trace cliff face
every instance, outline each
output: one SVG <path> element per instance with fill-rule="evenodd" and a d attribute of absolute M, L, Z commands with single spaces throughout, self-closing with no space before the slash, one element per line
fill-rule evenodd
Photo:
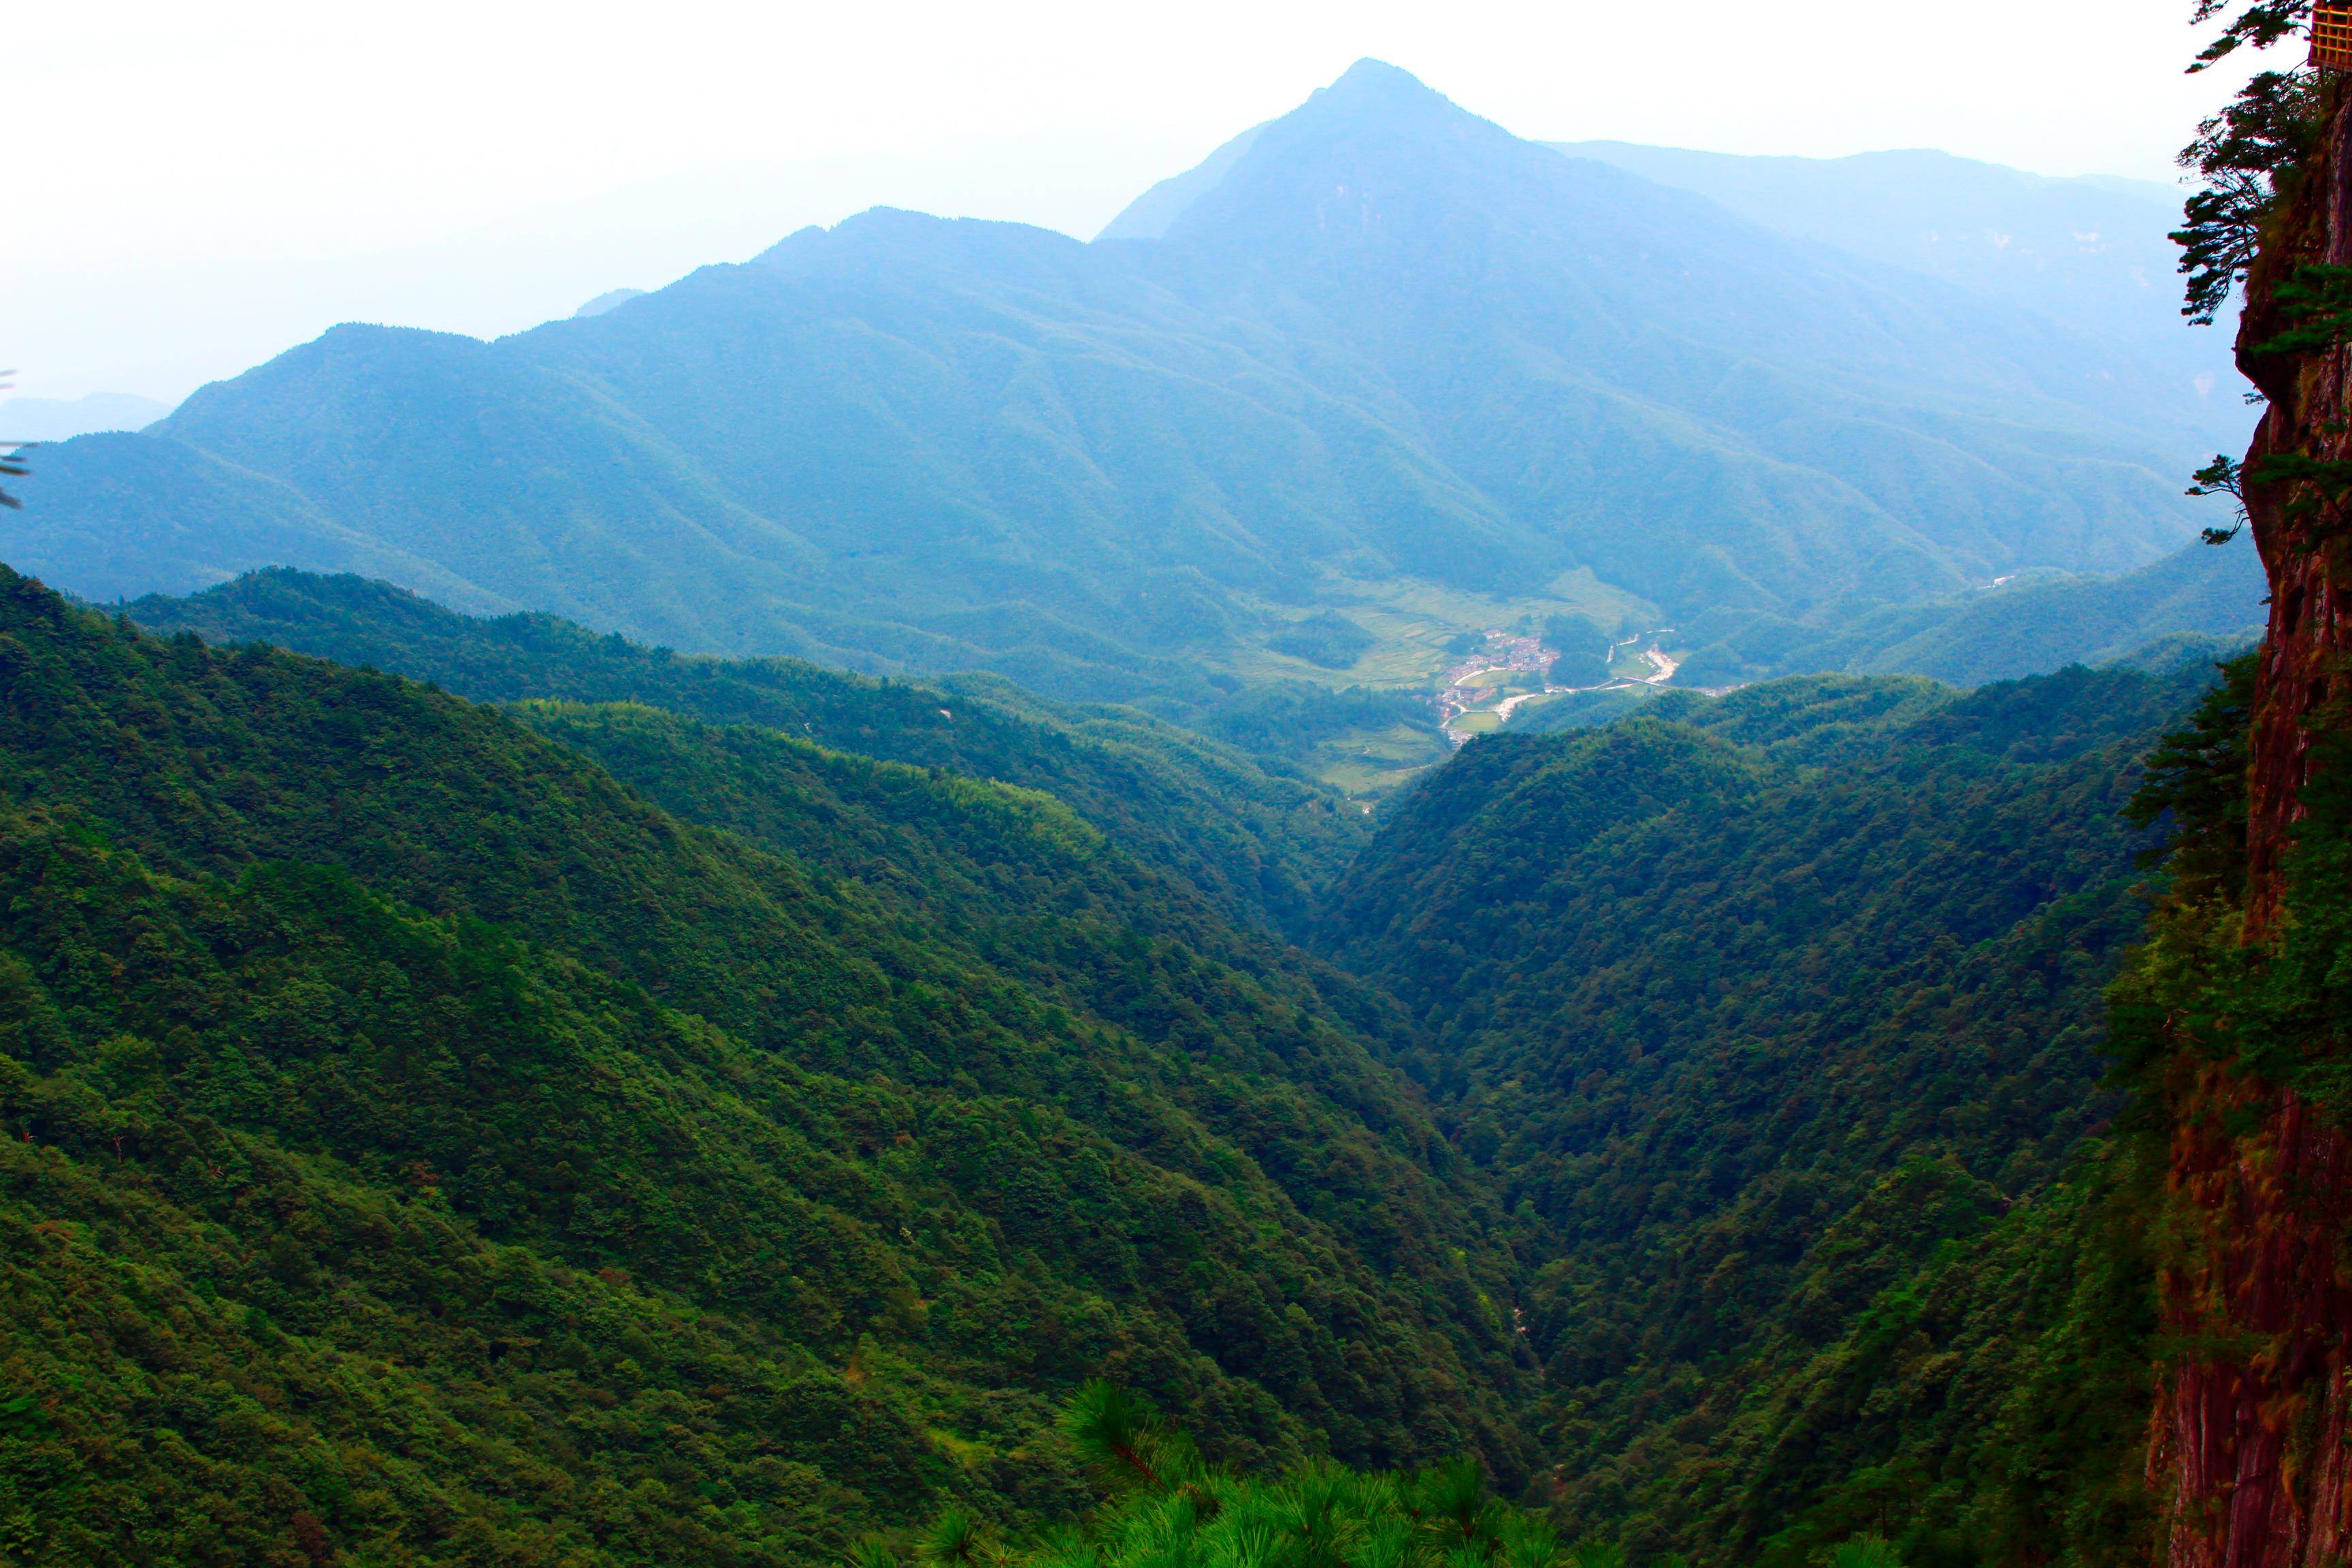
<path fill-rule="evenodd" d="M 2149 1476 L 2171 1499 L 2164 1560 L 2176 1568 L 2317 1568 L 2352 1556 L 2352 1463 L 2347 1463 L 2345 1331 L 2352 1303 L 2337 1253 L 2352 1215 L 2345 1141 L 2292 1098 L 2210 1065 L 2179 1085 L 2171 1186 L 2185 1221 L 2180 1264 L 2166 1277 L 2168 1327 L 2182 1347 L 2156 1410 Z"/>
<path fill-rule="evenodd" d="M 2347 1449 L 2347 1345 L 2352 1344 L 2352 1150 L 2336 1119 L 2320 1114 L 2292 1089 L 2187 1044 L 2191 1024 L 2170 1017 L 2184 1045 L 2155 1079 L 2169 1124 L 2170 1263 L 2161 1284 L 2172 1353 L 2152 1426 L 2148 1477 L 2168 1499 L 2163 1556 L 2174 1568 L 2314 1568 L 2352 1558 L 2352 1449 Z M 2352 569 L 2343 506 L 2311 479 L 2246 483 L 2247 511 L 2273 591 L 2268 632 L 2258 668 L 2248 780 L 2248 887 L 2242 938 L 2259 965 L 2295 915 L 2288 862 L 2329 700 L 2346 679 Z M 2263 352 L 2290 322 L 2279 289 L 2311 264 L 2352 268 L 2352 126 L 2338 101 L 2315 153 L 2306 162 L 2250 277 L 2237 353 L 2241 367 L 2270 401 L 2244 468 L 2257 476 L 2284 454 L 2331 463 L 2352 458 L 2352 355 L 2344 345 L 2296 354 Z"/>
<path fill-rule="evenodd" d="M 2311 721 L 2341 676 L 2348 637 L 2345 596 L 2352 582 L 2352 559 L 2341 506 L 2317 505 L 2307 486 L 2249 481 L 2246 497 L 2252 527 L 2272 590 L 2268 634 L 2261 655 L 2252 752 L 2247 941 L 2259 941 L 2275 929 L 2282 909 L 2284 858 L 2310 766 Z M 2352 267 L 2352 121 L 2338 103 L 2317 151 L 2250 276 L 2236 351 L 2240 368 L 2269 401 L 2244 468 L 2259 474 L 2266 459 L 2295 454 L 2334 462 L 2352 456 L 2352 353 L 2341 344 L 2325 353 L 2263 353 L 2290 325 L 2279 298 L 2279 287 L 2308 266 Z"/>

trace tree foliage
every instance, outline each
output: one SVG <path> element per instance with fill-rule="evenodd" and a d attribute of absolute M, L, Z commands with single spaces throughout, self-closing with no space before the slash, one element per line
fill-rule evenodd
<path fill-rule="evenodd" d="M 1332 793 L 1294 777 L 1272 774 L 1249 757 L 1130 709 L 1050 704 L 999 679 L 968 676 L 937 683 L 875 679 L 790 658 L 730 659 L 683 657 L 541 614 L 471 618 L 381 583 L 272 568 L 184 598 L 145 597 L 126 607 L 133 621 L 167 634 L 193 632 L 215 644 L 259 641 L 352 665 L 403 674 L 482 702 L 551 700 L 636 702 L 721 724 L 752 724 L 859 754 L 998 780 L 1050 793 L 1146 863 L 1187 882 L 1233 920 L 1295 933 L 1305 926 L 1311 888 L 1333 876 L 1365 837 L 1360 813 Z M 1228 738 L 1250 745 L 1269 727 L 1300 728 L 1291 703 L 1265 715 L 1238 709 Z"/>
<path fill-rule="evenodd" d="M 1315 1459 L 1280 1472 L 1251 1474 L 1195 1464 L 1155 1472 L 1129 1467 L 1109 1504 L 1077 1528 L 1065 1527 L 998 1553 L 1008 1568 L 1138 1568 L 1174 1563 L 1205 1568 L 1600 1568 L 1611 1553 L 1598 1542 L 1570 1552 L 1543 1518 L 1499 1500 L 1476 1460 L 1459 1458 L 1421 1469 L 1368 1473 Z M 1186 1450 L 1181 1431 L 1150 1422 L 1127 1395 L 1109 1384 L 1089 1384 L 1065 1412 L 1065 1427 L 1088 1443 L 1111 1427 L 1135 1437 L 1146 1432 L 1161 1449 Z"/>
<path fill-rule="evenodd" d="M 1318 959 L 1250 927 L 1123 822 L 1200 793 L 1055 757 L 1087 730 L 994 697 L 976 740 L 921 722 L 940 690 L 583 649 L 345 630 L 422 656 L 502 660 L 520 700 L 494 711 L 396 677 L 113 623 L 0 578 L 0 1510 L 26 1557 L 108 1564 L 188 1554 L 208 1529 L 252 1561 L 568 1555 L 578 1563 L 1121 1562 L 1164 1551 L 1326 1564 L 1511 1564 L 1601 1563 L 1749 1563 L 1800 1568 L 1874 1533 L 1915 1562 L 2115 1561 L 2146 1526 L 2128 1453 L 2147 1405 L 2143 1151 L 2099 1083 L 2100 990 L 2137 933 L 2134 857 L 2173 824 L 2177 889 L 2230 842 L 2230 693 L 2157 751 L 2131 822 L 2132 759 L 2198 694 L 2200 676 L 2078 671 L 1962 694 L 1919 680 L 1819 678 L 1656 703 L 1604 731 L 1477 742 L 1407 800 L 1333 897 Z M 1075 783 L 1070 796 L 913 759 L 948 740 Z M 815 716 L 910 754 L 892 761 L 820 742 Z M 611 698 L 617 671 L 709 716 Z"/>
<path fill-rule="evenodd" d="M 2201 677 L 2074 670 L 1963 695 L 1921 683 L 1822 677 L 1750 689 L 1717 701 L 1677 697 L 1597 733 L 1478 742 L 1398 811 L 1333 899 L 1329 951 L 1395 992 L 1432 1030 L 1424 1073 L 1449 1132 L 1541 1240 L 1526 1328 L 1546 1367 L 1539 1421 L 1567 1520 L 1650 1554 L 1677 1551 L 1698 1562 L 1811 1564 L 1830 1543 L 1868 1529 L 1938 1553 L 2042 1539 L 2113 1554 L 2135 1542 L 2127 1458 L 2145 1412 L 2131 1377 L 2074 1375 L 2131 1344 L 2145 1278 L 2101 1252 L 2120 1178 L 2082 1152 L 2116 1104 L 2101 1088 L 2102 991 L 2138 933 L 2134 858 L 2147 841 L 2116 816 L 2131 793 L 2132 761 L 2196 695 Z"/>
<path fill-rule="evenodd" d="M 2179 165 L 2205 182 L 2186 202 L 2183 226 L 2171 237 L 2181 247 L 2180 269 L 2187 279 L 2184 315 L 2196 323 L 2210 323 L 2228 303 L 2260 248 L 2266 223 L 2293 191 L 2304 163 L 2315 149 L 2321 126 L 2322 83 L 2308 68 L 2258 72 L 2220 111 L 2200 123 L 2196 138 L 2179 154 Z M 2226 24 L 2189 68 L 2200 71 L 2244 48 L 2263 49 L 2290 36 L 2309 14 L 2309 0 L 2200 0 L 2194 19 L 2200 24 L 2226 16 Z"/>
<path fill-rule="evenodd" d="M 249 647 L 224 652 L 105 622 L 14 577 L 0 581 L 0 908 L 1 1291 L 0 1404 L 30 1399 L 0 1445 L 0 1510 L 21 1557 L 91 1564 L 171 1558 L 223 1531 L 249 1560 L 335 1552 L 431 1562 L 547 1550 L 583 1562 L 802 1562 L 949 1500 L 1007 1521 L 1066 1511 L 1082 1472 L 1050 1437 L 1055 1397 L 1102 1370 L 1149 1389 L 1219 1457 L 1276 1467 L 1323 1447 L 1381 1463 L 1477 1446 L 1505 1468 L 1525 1463 L 1507 1407 L 1516 1351 L 1496 1307 L 1509 1277 L 1451 1156 L 1359 1032 L 1395 1023 L 1134 862 L 1059 804 L 1027 792 L 758 736 L 793 766 L 751 772 L 690 721 L 664 735 L 683 799 L 751 779 L 768 792 L 752 837 L 681 819 L 511 719 L 402 680 Z"/>

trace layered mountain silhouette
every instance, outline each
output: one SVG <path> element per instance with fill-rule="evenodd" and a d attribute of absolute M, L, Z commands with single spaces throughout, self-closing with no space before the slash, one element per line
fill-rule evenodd
<path fill-rule="evenodd" d="M 1878 152 L 1835 158 L 1736 155 L 1608 142 L 1549 143 L 1567 155 L 1606 162 L 1654 181 L 1698 194 L 1775 232 L 1927 276 L 2126 345 L 2163 374 L 2176 395 L 2195 400 L 2216 447 L 2238 448 L 2249 438 L 2253 422 L 2233 385 L 2231 310 L 2213 328 L 2184 330 L 2178 271 L 2179 250 L 2168 236 L 2182 223 L 2182 190 L 2153 182 L 2095 176 L 2053 178 L 1930 150 Z"/>
<path fill-rule="evenodd" d="M 2151 562 L 2195 532 L 2177 477 L 2208 445 L 2198 418 L 2128 347 L 1924 276 L 1772 231 L 1700 196 L 1507 134 L 1389 66 L 1371 61 L 1151 195 L 1092 246 L 1032 227 L 877 210 L 601 311 L 496 342 L 351 324 L 196 395 L 147 433 L 91 437 L 43 453 L 12 561 L 89 598 L 191 591 L 261 564 L 362 572 L 474 611 L 533 607 L 688 649 L 796 654 L 866 668 L 990 668 L 1063 695 L 1182 694 L 1358 584 L 1395 579 L 1518 600 L 1574 576 L 1678 617 L 1732 608 L 1792 617 L 1843 603 L 1920 601 L 2022 570 L 2118 571 Z"/>

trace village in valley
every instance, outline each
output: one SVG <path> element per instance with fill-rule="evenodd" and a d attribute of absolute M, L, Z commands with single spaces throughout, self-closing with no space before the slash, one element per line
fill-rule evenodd
<path fill-rule="evenodd" d="M 1475 735 L 1502 729 L 1517 707 L 1544 697 L 1666 683 L 1678 666 L 1654 640 L 1674 628 L 1661 627 L 1635 634 L 1612 645 L 1607 663 L 1608 679 L 1587 686 L 1555 685 L 1549 679 L 1559 652 L 1544 645 L 1540 637 L 1488 630 L 1484 647 L 1444 672 L 1444 685 L 1436 698 L 1442 730 L 1456 750 Z"/>

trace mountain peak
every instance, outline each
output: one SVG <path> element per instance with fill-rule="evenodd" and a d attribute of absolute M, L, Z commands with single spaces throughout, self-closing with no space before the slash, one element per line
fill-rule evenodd
<path fill-rule="evenodd" d="M 1433 118 L 1476 118 L 1408 71 L 1369 56 L 1357 61 L 1329 86 L 1318 90 L 1288 118 L 1313 121 L 1332 117 L 1417 121 Z"/>
<path fill-rule="evenodd" d="M 1442 97 L 1408 71 L 1371 57 L 1365 57 L 1355 62 L 1324 91 L 1338 93 L 1376 92 L 1395 95 L 1411 94 Z"/>
<path fill-rule="evenodd" d="M 1327 134 L 1335 128 L 1356 129 L 1367 126 L 1426 131 L 1442 121 L 1483 125 L 1479 120 L 1406 70 L 1373 58 L 1361 58 L 1328 86 L 1316 89 L 1299 107 L 1275 121 L 1247 129 L 1190 170 L 1158 183 L 1114 218 L 1096 237 L 1105 239 L 1164 237 L 1184 213 L 1219 186 L 1271 128 L 1285 126 Z"/>

